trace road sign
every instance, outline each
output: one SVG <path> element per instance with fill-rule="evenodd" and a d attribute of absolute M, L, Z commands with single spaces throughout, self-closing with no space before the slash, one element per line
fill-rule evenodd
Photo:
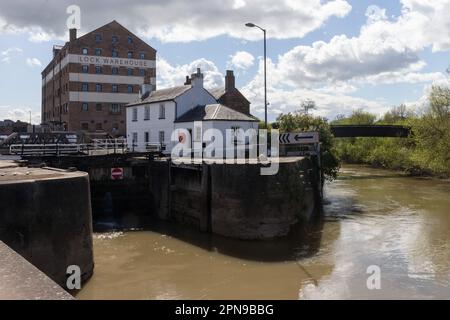
<path fill-rule="evenodd" d="M 280 144 L 306 144 L 319 143 L 319 133 L 317 132 L 302 132 L 300 133 L 281 133 L 279 136 L 279 140 Z"/>
<path fill-rule="evenodd" d="M 121 180 L 123 179 L 123 175 L 124 171 L 123 168 L 111 168 L 111 179 L 114 180 Z"/>

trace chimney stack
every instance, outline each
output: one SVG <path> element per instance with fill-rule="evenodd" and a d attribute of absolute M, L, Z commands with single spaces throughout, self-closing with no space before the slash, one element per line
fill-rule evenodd
<path fill-rule="evenodd" d="M 184 84 L 185 85 L 190 85 L 191 84 L 191 80 L 189 76 L 186 76 L 186 80 Z"/>
<path fill-rule="evenodd" d="M 145 84 L 145 83 L 141 85 L 141 97 L 140 97 L 142 100 L 148 97 L 152 91 L 153 87 L 151 84 Z"/>
<path fill-rule="evenodd" d="M 197 68 L 197 72 L 191 75 L 191 82 L 193 87 L 199 87 L 203 88 L 203 75 L 201 72 L 200 68 Z"/>
<path fill-rule="evenodd" d="M 75 28 L 73 28 L 69 30 L 70 38 L 70 42 L 75 41 L 77 38 L 77 29 Z"/>
<path fill-rule="evenodd" d="M 225 91 L 228 92 L 234 89 L 235 89 L 235 78 L 234 74 L 232 70 L 228 70 L 226 71 L 225 82 Z"/>

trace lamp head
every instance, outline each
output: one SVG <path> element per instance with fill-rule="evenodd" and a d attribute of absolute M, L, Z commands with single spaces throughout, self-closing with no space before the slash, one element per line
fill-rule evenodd
<path fill-rule="evenodd" d="M 246 23 L 245 26 L 250 27 L 255 27 L 255 24 L 253 23 Z"/>

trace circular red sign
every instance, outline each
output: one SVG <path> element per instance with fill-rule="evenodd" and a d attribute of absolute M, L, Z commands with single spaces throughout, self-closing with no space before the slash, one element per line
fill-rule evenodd
<path fill-rule="evenodd" d="M 112 168 L 111 171 L 111 178 L 117 180 L 122 179 L 123 177 L 123 168 Z"/>

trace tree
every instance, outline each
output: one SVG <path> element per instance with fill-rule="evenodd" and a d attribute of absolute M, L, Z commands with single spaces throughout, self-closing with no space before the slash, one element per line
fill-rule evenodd
<path fill-rule="evenodd" d="M 312 100 L 308 99 L 304 101 L 302 101 L 301 105 L 301 109 L 303 109 L 305 114 L 308 114 L 309 110 L 315 109 L 317 108 L 316 103 Z"/>

